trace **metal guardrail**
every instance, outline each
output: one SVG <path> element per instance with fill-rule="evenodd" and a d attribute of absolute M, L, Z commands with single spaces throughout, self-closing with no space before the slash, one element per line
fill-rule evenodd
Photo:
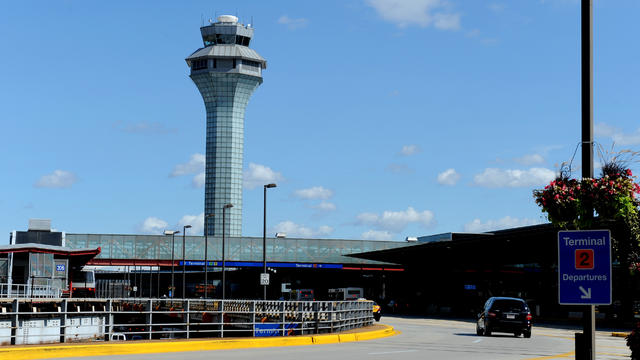
<path fill-rule="evenodd" d="M 314 301 L 212 300 L 136 299 L 65 299 L 37 300 L 15 299 L 0 305 L 0 344 L 30 344 L 98 340 L 108 340 L 124 336 L 127 340 L 192 338 L 284 336 L 338 332 L 373 324 L 372 301 Z"/>
<path fill-rule="evenodd" d="M 0 283 L 0 298 L 60 298 L 62 294 L 62 290 L 58 288 L 48 285 L 13 284 Z"/>

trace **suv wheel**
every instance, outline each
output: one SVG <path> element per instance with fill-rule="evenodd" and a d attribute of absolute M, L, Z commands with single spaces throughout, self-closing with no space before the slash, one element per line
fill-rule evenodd
<path fill-rule="evenodd" d="M 530 338 L 531 336 L 531 331 L 529 330 L 525 331 L 524 332 L 524 338 Z"/>

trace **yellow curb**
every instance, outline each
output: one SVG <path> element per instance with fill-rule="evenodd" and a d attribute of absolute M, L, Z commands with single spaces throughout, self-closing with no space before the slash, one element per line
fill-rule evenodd
<path fill-rule="evenodd" d="M 575 356 L 575 352 L 569 352 L 565 353 L 556 355 L 546 356 L 531 358 L 525 360 L 547 360 L 552 359 L 565 358 Z"/>
<path fill-rule="evenodd" d="M 613 332 L 611 336 L 616 337 L 625 337 L 629 335 L 629 333 L 619 332 Z"/>
<path fill-rule="evenodd" d="M 392 326 L 384 325 L 384 329 L 347 334 L 310 335 L 262 338 L 244 338 L 209 340 L 173 341 L 162 340 L 134 343 L 127 342 L 119 343 L 42 346 L 19 347 L 9 346 L 0 348 L 0 358 L 9 358 L 13 360 L 47 359 L 51 358 L 112 355 L 140 354 L 216 350 L 284 346 L 315 345 L 368 340 L 396 335 L 397 333 Z"/>
<path fill-rule="evenodd" d="M 318 335 L 320 336 L 312 336 L 312 340 L 313 344 L 330 344 L 339 342 L 339 338 L 338 335 L 330 335 L 322 336 Z"/>
<path fill-rule="evenodd" d="M 338 334 L 339 343 L 340 342 L 353 342 L 357 340 L 356 335 L 357 334 Z"/>

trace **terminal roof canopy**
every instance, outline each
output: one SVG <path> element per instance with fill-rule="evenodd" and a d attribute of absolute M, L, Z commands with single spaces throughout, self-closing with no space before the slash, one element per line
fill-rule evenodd
<path fill-rule="evenodd" d="M 355 257 L 372 260 L 396 263 L 411 267 L 434 268 L 468 268 L 508 266 L 523 264 L 543 264 L 548 265 L 555 264 L 557 260 L 557 229 L 549 224 L 545 224 L 477 234 L 465 233 L 453 233 L 441 234 L 428 237 L 421 237 L 415 245 L 349 255 Z"/>
<path fill-rule="evenodd" d="M 19 253 L 41 253 L 52 254 L 61 257 L 68 258 L 71 266 L 83 266 L 95 257 L 100 254 L 102 248 L 80 248 L 76 249 L 60 246 L 31 243 L 25 243 L 27 244 L 7 245 L 0 246 L 0 254 Z"/>

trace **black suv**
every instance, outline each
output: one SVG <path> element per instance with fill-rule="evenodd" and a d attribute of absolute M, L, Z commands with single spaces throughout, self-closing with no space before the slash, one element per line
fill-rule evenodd
<path fill-rule="evenodd" d="M 503 332 L 512 333 L 517 337 L 522 333 L 526 339 L 531 337 L 531 323 L 532 317 L 528 306 L 524 300 L 518 298 L 504 297 L 490 297 L 484 305 L 483 311 L 478 316 L 476 327 L 476 332 L 479 336 L 483 335 L 490 336 L 492 332 Z"/>

